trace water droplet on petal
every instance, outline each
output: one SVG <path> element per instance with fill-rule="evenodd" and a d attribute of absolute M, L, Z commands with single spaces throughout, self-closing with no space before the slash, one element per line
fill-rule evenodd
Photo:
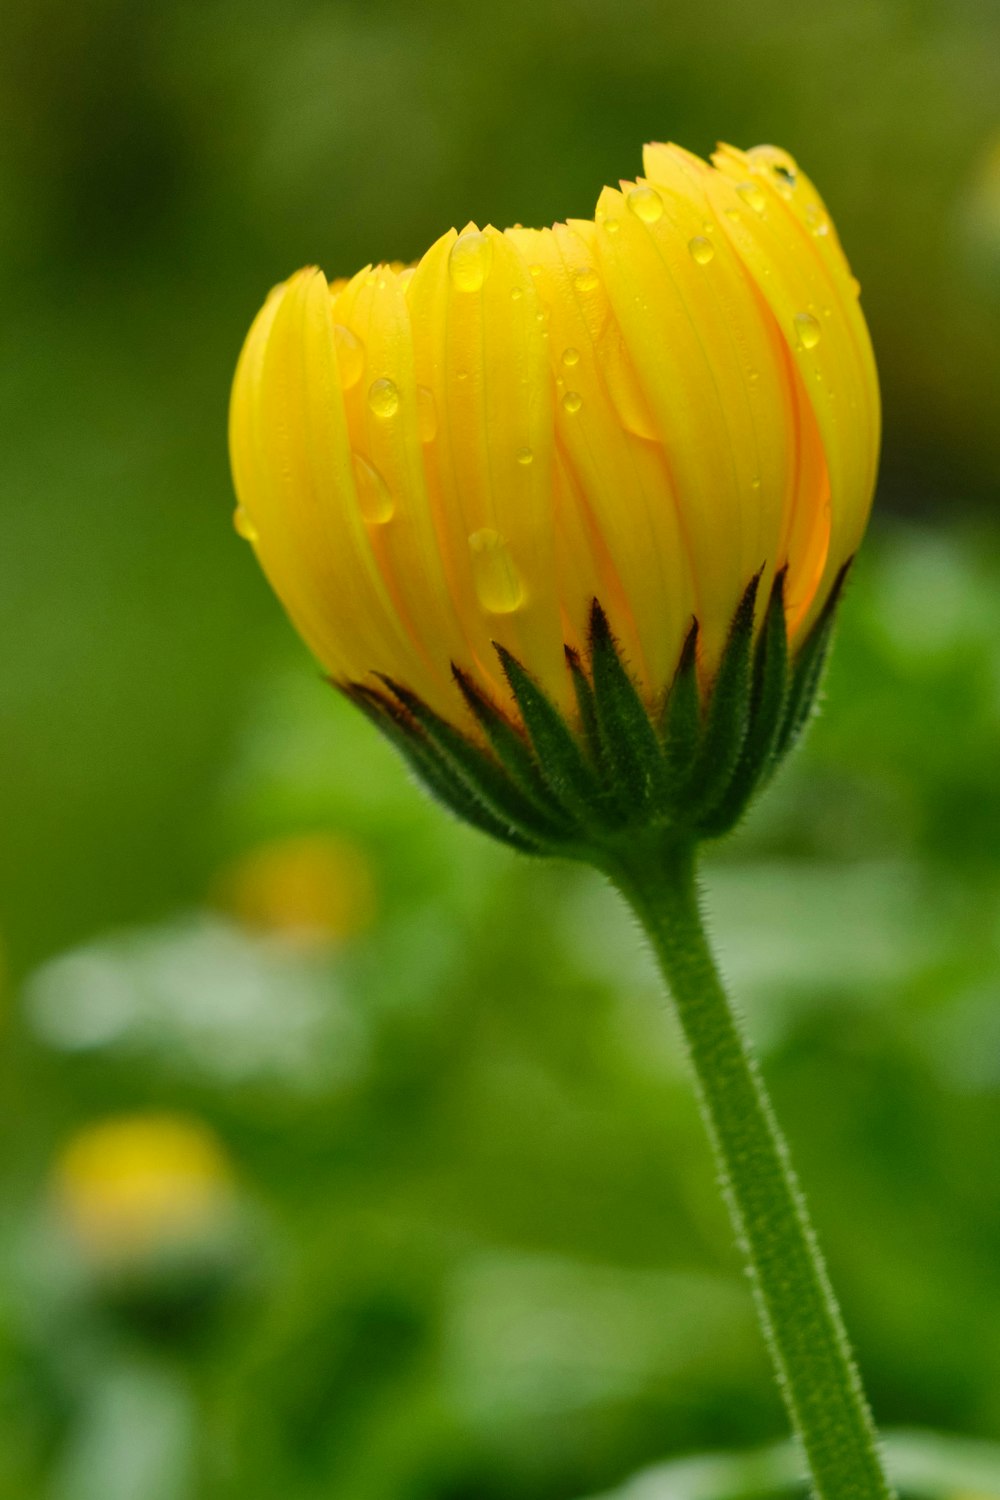
<path fill-rule="evenodd" d="M 452 245 L 449 257 L 449 271 L 453 285 L 460 291 L 475 292 L 481 289 L 489 272 L 492 261 L 493 249 L 490 237 L 478 231 L 470 231 L 459 236 Z"/>
<path fill-rule="evenodd" d="M 770 172 L 775 187 L 784 198 L 791 198 L 798 180 L 798 169 L 794 158 L 780 148 L 771 146 L 754 147 L 749 154 L 754 163 L 765 165 Z"/>
<path fill-rule="evenodd" d="M 236 532 L 242 539 L 255 544 L 258 540 L 258 532 L 249 515 L 242 505 L 238 505 L 233 514 L 233 525 Z"/>
<path fill-rule="evenodd" d="M 562 361 L 565 366 L 570 367 L 577 365 L 580 359 L 580 355 L 579 350 L 573 347 L 567 347 L 563 352 L 562 357 Z"/>
<path fill-rule="evenodd" d="M 407 266 L 398 274 L 398 284 L 404 291 L 407 291 L 416 271 L 416 266 Z"/>
<path fill-rule="evenodd" d="M 619 233 L 620 227 L 618 220 L 615 218 L 606 218 L 604 225 L 606 231 L 610 236 Z"/>
<path fill-rule="evenodd" d="M 536 278 L 541 276 L 543 272 L 542 264 L 534 263 L 529 266 L 529 271 L 532 276 Z"/>
<path fill-rule="evenodd" d="M 562 398 L 562 406 L 568 414 L 575 414 L 581 409 L 582 403 L 582 398 L 580 394 L 574 391 L 567 391 Z"/>
<path fill-rule="evenodd" d="M 642 221 L 649 224 L 657 222 L 663 214 L 663 202 L 659 193 L 654 189 L 648 186 L 637 186 L 629 191 L 626 196 L 626 203 L 631 212 Z"/>
<path fill-rule="evenodd" d="M 359 506 L 363 517 L 371 523 L 383 524 L 391 519 L 395 508 L 392 496 L 383 478 L 370 462 L 355 452 L 352 456 Z"/>
<path fill-rule="evenodd" d="M 399 394 L 396 386 L 389 378 L 377 378 L 371 385 L 368 394 L 368 404 L 372 412 L 381 419 L 389 419 L 397 412 L 399 404 Z"/>
<path fill-rule="evenodd" d="M 701 265 L 706 265 L 713 259 L 715 252 L 714 247 L 709 239 L 703 236 L 695 236 L 689 241 L 688 248 L 691 255 L 696 262 Z"/>
<path fill-rule="evenodd" d="M 516 454 L 518 464 L 526 467 L 532 464 L 534 456 L 532 449 L 529 447 L 521 447 Z"/>
<path fill-rule="evenodd" d="M 821 326 L 817 319 L 808 313 L 800 312 L 795 315 L 793 320 L 801 347 L 805 349 L 813 349 L 820 340 L 822 331 Z"/>
<path fill-rule="evenodd" d="M 755 492 L 760 490 L 761 486 L 761 480 L 759 476 L 755 476 L 751 482 L 751 487 Z"/>
<path fill-rule="evenodd" d="M 595 289 L 599 284 L 599 278 L 594 268 L 586 267 L 577 272 L 574 278 L 575 286 L 579 292 L 586 293 Z"/>
<path fill-rule="evenodd" d="M 343 324 L 334 323 L 334 338 L 340 382 L 344 389 L 350 389 L 357 383 L 362 374 L 364 366 L 364 348 L 361 342 L 353 332 Z"/>
<path fill-rule="evenodd" d="M 488 527 L 472 533 L 468 538 L 471 556 L 474 585 L 480 604 L 489 613 L 502 615 L 512 613 L 520 607 L 524 598 L 524 587 L 513 561 L 508 545 L 499 533 Z"/>
<path fill-rule="evenodd" d="M 523 295 L 523 289 L 519 286 L 514 286 L 511 290 L 511 298 L 513 301 L 517 301 L 521 299 Z"/>
<path fill-rule="evenodd" d="M 417 386 L 417 403 L 418 425 L 421 441 L 425 444 L 429 444 L 435 438 L 437 430 L 437 412 L 433 392 L 425 386 Z"/>
<path fill-rule="evenodd" d="M 765 194 L 759 185 L 753 182 L 745 182 L 737 186 L 736 191 L 752 210 L 759 215 L 765 212 L 767 205 L 767 200 Z"/>
<path fill-rule="evenodd" d="M 828 234 L 829 226 L 827 219 L 817 204 L 811 204 L 804 210 L 804 218 L 807 226 L 813 235 L 820 236 Z"/>

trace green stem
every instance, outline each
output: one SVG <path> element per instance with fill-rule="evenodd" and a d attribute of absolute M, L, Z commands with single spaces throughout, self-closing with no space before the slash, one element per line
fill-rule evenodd
<path fill-rule="evenodd" d="M 649 937 L 671 991 L 694 1069 L 700 1106 L 720 1166 L 723 1191 L 755 1291 L 758 1310 L 782 1395 L 805 1452 L 817 1500 L 890 1500 L 891 1493 L 880 1462 L 873 1423 L 818 1244 L 763 1082 L 721 983 L 707 940 L 699 908 L 693 849 L 638 841 L 607 871 L 632 906 Z"/>

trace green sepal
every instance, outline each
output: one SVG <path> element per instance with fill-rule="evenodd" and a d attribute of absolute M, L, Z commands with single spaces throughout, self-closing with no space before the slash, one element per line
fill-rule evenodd
<path fill-rule="evenodd" d="M 527 838 L 500 820 L 471 793 L 465 783 L 456 777 L 414 721 L 395 704 L 374 690 L 360 683 L 333 681 L 334 685 L 358 707 L 402 757 L 418 781 L 433 799 L 461 820 L 524 853 L 537 854 L 544 852 L 538 843 Z"/>
<path fill-rule="evenodd" d="M 490 814 L 534 843 L 545 843 L 561 831 L 543 811 L 525 797 L 497 761 L 456 728 L 438 715 L 416 694 L 382 674 L 375 674 L 407 711 L 448 767 Z"/>
<path fill-rule="evenodd" d="M 831 641 L 836 611 L 853 559 L 849 558 L 840 569 L 822 610 L 794 659 L 788 698 L 782 722 L 766 773 L 771 774 L 800 737 L 814 708 Z"/>
<path fill-rule="evenodd" d="M 751 664 L 755 605 L 761 574 L 757 573 L 746 588 L 735 613 L 710 695 L 702 740 L 693 762 L 682 815 L 691 827 L 697 829 L 704 818 L 714 811 L 727 791 L 745 742 L 749 722 L 752 681 Z"/>
<path fill-rule="evenodd" d="M 605 767 L 605 754 L 601 738 L 593 687 L 585 672 L 578 652 L 573 647 L 565 646 L 564 653 L 573 684 L 584 743 L 592 761 L 603 775 Z"/>
<path fill-rule="evenodd" d="M 593 691 L 599 735 L 605 754 L 605 760 L 622 806 L 629 817 L 646 813 L 651 807 L 662 806 L 667 788 L 667 770 L 661 746 L 647 709 L 623 663 L 604 611 L 595 598 L 591 607 L 589 630 Z"/>
<path fill-rule="evenodd" d="M 766 613 L 755 648 L 748 726 L 740 757 L 725 794 L 715 809 L 698 824 L 698 833 L 705 837 L 714 837 L 729 831 L 741 817 L 758 785 L 767 772 L 782 727 L 789 694 L 789 658 L 784 598 L 785 568 L 775 576 Z"/>
<path fill-rule="evenodd" d="M 532 742 L 542 774 L 560 804 L 587 827 L 605 823 L 606 791 L 585 758 L 578 742 L 563 717 L 532 677 L 501 644 L 494 642 L 494 646 Z"/>
<path fill-rule="evenodd" d="M 454 681 L 477 727 L 464 729 L 435 712 L 412 690 L 376 672 L 387 692 L 359 683 L 338 684 L 399 750 L 425 788 L 456 815 L 520 851 L 602 861 L 618 858 L 644 828 L 692 842 L 728 832 L 804 729 L 815 699 L 829 643 L 836 607 L 849 567 L 838 574 L 826 605 L 791 663 L 784 606 L 785 571 L 776 574 L 759 633 L 753 628 L 761 573 L 750 581 L 735 612 L 713 683 L 703 695 L 698 676 L 699 621 L 692 620 L 666 701 L 656 716 L 647 708 L 623 661 L 609 621 L 598 601 L 592 602 L 587 659 L 567 645 L 564 656 L 576 698 L 576 712 L 564 716 L 531 674 L 504 647 L 494 644 L 520 718 L 501 708 L 469 674 L 453 664 Z"/>
<path fill-rule="evenodd" d="M 673 799 L 680 800 L 688 784 L 703 732 L 702 711 L 697 672 L 697 644 L 699 633 L 699 622 L 694 618 L 683 645 L 680 658 L 661 716 L 661 731 Z"/>
<path fill-rule="evenodd" d="M 554 831 L 571 832 L 571 824 L 555 805 L 523 734 L 459 666 L 452 663 L 452 675 L 468 707 L 484 732 L 501 764 Z"/>

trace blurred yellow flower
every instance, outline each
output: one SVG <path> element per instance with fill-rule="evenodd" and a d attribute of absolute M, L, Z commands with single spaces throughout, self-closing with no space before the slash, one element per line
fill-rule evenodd
<path fill-rule="evenodd" d="M 320 270 L 304 269 L 272 292 L 249 333 L 236 373 L 229 440 L 238 501 L 236 520 L 301 633 L 333 677 L 346 682 L 385 672 L 453 721 L 466 714 L 449 669 L 453 661 L 495 700 L 511 702 L 492 642 L 509 649 L 567 713 L 575 712 L 563 646 L 584 649 L 591 600 L 600 598 L 646 702 L 655 705 L 671 682 L 692 616 L 699 620 L 699 675 L 710 683 L 739 600 L 759 569 L 758 619 L 776 573 L 787 564 L 784 599 L 792 650 L 818 615 L 841 566 L 857 548 L 870 510 L 879 441 L 879 400 L 874 362 L 854 280 L 823 202 L 791 157 L 775 148 L 719 149 L 710 165 L 672 144 L 645 150 L 645 177 L 602 191 L 594 218 L 532 229 L 450 231 L 411 268 L 383 264 L 330 287 Z"/>
<path fill-rule="evenodd" d="M 321 832 L 276 839 L 252 848 L 221 872 L 215 883 L 215 903 L 247 927 L 282 939 L 292 946 L 305 949 L 331 947 L 365 930 L 374 919 L 375 897 L 371 868 L 362 851 L 350 842 Z"/>
<path fill-rule="evenodd" d="M 54 1194 L 58 1215 L 87 1259 L 100 1266 L 126 1264 L 202 1245 L 230 1222 L 234 1199 L 232 1170 L 220 1144 L 208 1128 L 197 1120 L 177 1115 L 152 1113 L 113 1118 L 83 1127 L 66 1145 L 54 1169 Z"/>

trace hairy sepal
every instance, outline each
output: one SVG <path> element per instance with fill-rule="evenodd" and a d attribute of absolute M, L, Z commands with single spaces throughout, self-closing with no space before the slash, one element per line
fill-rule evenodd
<path fill-rule="evenodd" d="M 358 683 L 339 684 L 400 751 L 429 792 L 460 817 L 523 852 L 560 854 L 607 864 L 643 829 L 658 829 L 689 844 L 729 832 L 807 724 L 821 677 L 846 568 L 793 662 L 790 658 L 785 611 L 783 570 L 776 575 L 759 629 L 754 628 L 760 573 L 750 581 L 737 607 L 715 677 L 706 695 L 699 686 L 698 621 L 692 620 L 666 701 L 658 713 L 651 712 L 624 662 L 610 622 L 597 600 L 592 605 L 587 653 L 566 647 L 566 664 L 575 694 L 576 712 L 566 717 L 530 672 L 500 644 L 495 647 L 519 717 L 494 702 L 465 670 L 453 666 L 455 684 L 474 723 L 468 733 L 440 715 L 404 685 L 380 675 L 381 689 Z"/>

